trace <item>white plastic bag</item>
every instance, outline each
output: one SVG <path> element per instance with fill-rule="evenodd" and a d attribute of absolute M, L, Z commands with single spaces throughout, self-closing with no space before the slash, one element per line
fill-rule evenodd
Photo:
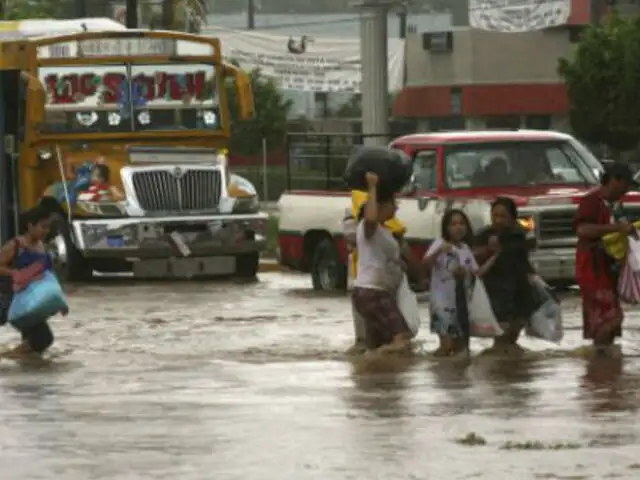
<path fill-rule="evenodd" d="M 397 300 L 398 306 L 413 337 L 417 335 L 421 323 L 418 303 L 416 295 L 411 289 L 408 280 L 407 276 L 405 273 L 397 291 Z"/>
<path fill-rule="evenodd" d="M 474 282 L 472 293 L 468 305 L 468 312 L 470 332 L 471 337 L 485 338 L 498 337 L 504 333 L 498 322 L 492 309 L 486 289 L 483 282 L 480 278 L 476 278 Z"/>
<path fill-rule="evenodd" d="M 620 300 L 625 303 L 631 305 L 636 305 L 640 303 L 640 272 L 634 271 L 630 264 L 630 257 L 628 256 L 626 261 L 621 270 L 618 281 L 617 290 Z"/>
<path fill-rule="evenodd" d="M 632 270 L 634 272 L 640 272 L 640 234 L 636 229 L 632 234 L 628 236 L 628 243 L 627 264 Z"/>
<path fill-rule="evenodd" d="M 556 343 L 558 343 L 563 339 L 563 328 L 562 311 L 560 303 L 553 295 L 549 287 L 540 277 L 536 276 L 531 281 L 532 286 L 535 290 L 542 303 L 540 307 L 534 312 L 530 318 L 526 328 L 526 335 Z"/>

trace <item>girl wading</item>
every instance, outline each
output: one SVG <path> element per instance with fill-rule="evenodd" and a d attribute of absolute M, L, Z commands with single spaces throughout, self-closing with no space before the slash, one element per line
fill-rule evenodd
<path fill-rule="evenodd" d="M 617 295 L 617 265 L 605 252 L 600 240 L 605 234 L 617 232 L 628 234 L 634 230 L 633 226 L 625 221 L 617 221 L 614 206 L 635 184 L 632 173 L 628 166 L 623 164 L 616 164 L 607 168 L 601 180 L 601 187 L 589 193 L 581 199 L 575 219 L 575 227 L 578 238 L 576 253 L 576 278 L 581 291 L 583 315 L 583 338 L 592 340 L 598 351 L 606 354 L 616 337 L 621 337 L 623 314 Z"/>
<path fill-rule="evenodd" d="M 24 220 L 26 227 L 25 233 L 9 241 L 0 251 L 0 277 L 2 281 L 0 285 L 0 324 L 6 323 L 8 312 L 14 292 L 26 287 L 33 280 L 39 277 L 46 270 L 53 270 L 52 261 L 45 249 L 43 241 L 49 233 L 51 221 L 51 212 L 40 205 L 25 213 Z M 21 330 L 22 342 L 16 347 L 1 356 L 7 358 L 22 358 L 32 354 L 41 355 L 51 346 L 54 340 L 53 334 L 46 317 L 42 319 L 30 328 Z M 65 316 L 69 311 L 62 311 Z"/>
<path fill-rule="evenodd" d="M 404 268 L 398 243 L 392 234 L 383 224 L 395 216 L 396 206 L 393 195 L 377 191 L 378 178 L 375 174 L 367 173 L 366 178 L 368 186 L 368 199 L 364 208 L 364 217 L 357 227 L 356 240 L 358 254 L 357 265 L 357 275 L 352 296 L 352 300 L 355 311 L 361 316 L 364 322 L 366 347 L 371 350 L 384 346 L 392 350 L 403 350 L 409 347 L 411 336 L 396 300 L 396 293 L 404 274 Z"/>
<path fill-rule="evenodd" d="M 517 222 L 518 214 L 516 205 L 510 198 L 500 197 L 493 202 L 491 210 L 492 224 L 478 234 L 475 240 L 474 253 L 480 264 L 495 255 L 495 260 L 484 276 L 484 282 L 494 313 L 505 334 L 495 340 L 494 349 L 504 350 L 508 353 L 513 350 L 518 350 L 517 341 L 522 330 L 531 315 L 538 306 L 538 301 L 530 282 L 530 276 L 536 274 L 529 261 L 529 251 L 532 246 L 527 238 L 526 233 Z"/>
<path fill-rule="evenodd" d="M 480 269 L 468 244 L 472 239 L 472 229 L 467 216 L 461 210 L 451 209 L 443 216 L 441 227 L 441 238 L 436 239 L 431 245 L 423 260 L 424 267 L 431 275 L 430 293 L 431 331 L 439 336 L 441 346 L 435 351 L 435 356 L 448 356 L 457 354 L 468 348 L 469 330 L 467 303 L 471 290 L 474 275 L 482 275 L 495 263 L 496 255 L 491 256 Z"/>

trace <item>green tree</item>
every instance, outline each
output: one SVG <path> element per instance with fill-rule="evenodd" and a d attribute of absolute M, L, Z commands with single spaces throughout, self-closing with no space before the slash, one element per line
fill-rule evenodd
<path fill-rule="evenodd" d="M 584 140 L 591 143 L 601 143 L 620 151 L 627 150 L 637 145 L 640 135 L 640 49 L 640 18 L 626 19 L 614 14 L 606 19 L 601 25 L 590 27 L 585 31 L 572 57 L 560 59 L 558 70 L 566 85 L 570 106 L 570 119 L 572 127 L 577 135 Z"/>
<path fill-rule="evenodd" d="M 269 150 L 284 146 L 285 139 L 288 128 L 288 119 L 292 106 L 292 101 L 284 98 L 281 91 L 273 80 L 262 75 L 258 69 L 250 73 L 255 103 L 255 115 L 253 119 L 244 121 L 238 120 L 237 104 L 237 93 L 231 79 L 227 85 L 227 92 L 231 117 L 231 138 L 230 145 L 231 151 L 246 155 L 258 154 L 262 152 L 262 140 L 266 139 Z"/>
<path fill-rule="evenodd" d="M 4 2 L 4 11 L 3 20 L 16 20 L 46 18 L 69 18 L 74 16 L 72 14 L 74 6 L 73 0 L 13 0 Z"/>

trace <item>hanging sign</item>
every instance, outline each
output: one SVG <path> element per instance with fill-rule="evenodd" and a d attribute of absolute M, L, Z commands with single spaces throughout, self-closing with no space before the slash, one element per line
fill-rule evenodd
<path fill-rule="evenodd" d="M 491 31 L 510 33 L 520 33 L 541 30 L 567 24 L 571 13 L 572 0 L 469 0 L 469 23 L 472 28 Z"/>
<path fill-rule="evenodd" d="M 259 69 L 263 75 L 273 78 L 282 89 L 318 92 L 345 92 L 360 93 L 362 77 L 361 68 L 361 50 L 359 37 L 291 37 L 252 31 L 239 31 L 216 27 L 204 27 L 202 34 L 214 36 L 220 40 L 223 55 L 227 60 L 237 62 L 244 71 Z M 404 40 L 389 37 L 387 58 L 389 91 L 401 90 L 403 84 L 404 58 Z"/>

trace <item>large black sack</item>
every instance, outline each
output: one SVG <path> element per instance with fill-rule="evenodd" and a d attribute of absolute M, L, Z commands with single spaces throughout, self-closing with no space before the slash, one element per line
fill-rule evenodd
<path fill-rule="evenodd" d="M 344 178 L 349 188 L 355 190 L 368 190 L 365 176 L 367 172 L 375 173 L 378 177 L 378 190 L 388 192 L 397 193 L 409 182 L 412 172 L 411 160 L 403 151 L 386 147 L 374 146 L 362 146 L 350 157 L 345 171 Z"/>

